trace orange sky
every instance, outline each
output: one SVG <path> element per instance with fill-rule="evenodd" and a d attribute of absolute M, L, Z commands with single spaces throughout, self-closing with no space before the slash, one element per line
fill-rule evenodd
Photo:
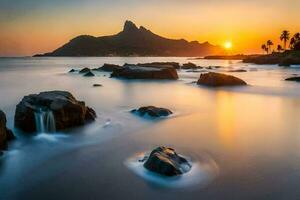
<path fill-rule="evenodd" d="M 260 45 L 268 39 L 272 39 L 277 44 L 281 30 L 288 29 L 293 33 L 300 30 L 300 24 L 298 20 L 300 16 L 300 0 L 254 0 L 250 2 L 245 0 L 226 0 L 222 1 L 214 0 L 150 0 L 146 1 L 136 0 L 121 1 L 117 0 L 113 2 L 106 0 L 101 1 L 91 0 L 84 1 L 74 0 L 68 0 L 63 3 L 57 0 L 41 0 L 38 4 L 34 0 L 20 1 L 15 2 L 4 0 L 0 4 L 0 56 L 22 56 L 48 52 L 53 50 L 80 34 L 88 34 L 96 36 L 115 34 L 121 30 L 125 19 L 133 20 L 138 26 L 142 25 L 160 35 L 171 38 L 193 40 L 201 42 L 208 41 L 213 44 L 221 45 L 228 40 L 232 40 L 234 53 L 254 53 L 261 52 Z"/>

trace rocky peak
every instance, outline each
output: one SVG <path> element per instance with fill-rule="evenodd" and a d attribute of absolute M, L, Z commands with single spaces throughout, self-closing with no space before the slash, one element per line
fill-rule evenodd
<path fill-rule="evenodd" d="M 138 29 L 136 25 L 131 21 L 127 20 L 124 25 L 123 31 L 125 32 L 138 31 Z"/>

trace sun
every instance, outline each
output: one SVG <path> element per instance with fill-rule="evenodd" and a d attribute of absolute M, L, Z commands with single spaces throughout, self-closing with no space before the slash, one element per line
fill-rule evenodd
<path fill-rule="evenodd" d="M 232 42 L 230 41 L 226 41 L 224 44 L 224 48 L 230 50 L 228 49 L 232 49 Z"/>

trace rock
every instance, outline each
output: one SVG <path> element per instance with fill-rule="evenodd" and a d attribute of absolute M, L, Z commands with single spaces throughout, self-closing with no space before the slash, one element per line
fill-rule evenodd
<path fill-rule="evenodd" d="M 89 68 L 84 68 L 80 70 L 79 73 L 87 73 L 91 71 Z"/>
<path fill-rule="evenodd" d="M 176 69 L 180 69 L 180 64 L 176 62 L 154 62 L 150 63 L 138 63 L 137 66 L 150 67 L 160 67 L 158 68 L 165 67 L 172 67 Z M 126 66 L 126 63 L 125 65 L 123 66 Z M 129 64 L 127 64 L 127 65 L 131 65 Z"/>
<path fill-rule="evenodd" d="M 168 109 L 164 108 L 160 108 L 153 106 L 147 106 L 145 107 L 141 107 L 138 109 L 131 110 L 133 111 L 131 112 L 137 113 L 142 116 L 145 116 L 143 115 L 147 114 L 152 117 L 163 117 L 168 116 L 172 114 L 172 113 L 173 112 Z"/>
<path fill-rule="evenodd" d="M 128 66 L 125 66 L 121 69 L 117 69 L 112 72 L 111 77 L 125 78 L 128 79 L 165 79 L 174 80 L 178 79 L 178 75 L 176 70 L 172 67 L 148 67 L 132 66 L 126 65 Z"/>
<path fill-rule="evenodd" d="M 77 71 L 75 69 L 71 69 L 69 72 L 69 73 L 73 73 Z"/>
<path fill-rule="evenodd" d="M 100 84 L 93 84 L 93 87 L 102 87 L 104 85 Z"/>
<path fill-rule="evenodd" d="M 198 66 L 193 63 L 189 62 L 184 64 L 181 66 L 181 69 L 195 69 L 200 68 Z"/>
<path fill-rule="evenodd" d="M 103 66 L 96 69 L 96 70 L 108 72 L 111 72 L 116 69 L 120 69 L 123 67 L 118 65 L 112 64 L 104 64 Z"/>
<path fill-rule="evenodd" d="M 177 154 L 175 150 L 171 148 L 163 147 L 164 146 L 156 148 L 152 151 L 149 157 L 145 163 L 144 162 L 144 167 L 149 170 L 158 174 L 166 176 L 177 176 L 185 173 L 189 171 L 192 167 L 190 163 L 184 158 Z"/>
<path fill-rule="evenodd" d="M 297 77 L 292 77 L 284 79 L 287 81 L 293 81 L 300 82 L 300 78 L 298 75 Z"/>
<path fill-rule="evenodd" d="M 3 150 L 4 150 L 8 147 L 7 146 L 8 141 L 15 139 L 15 137 L 12 131 L 7 128 L 6 125 L 7 122 L 5 113 L 1 110 L 0 111 L 0 153 L 2 149 Z"/>
<path fill-rule="evenodd" d="M 247 72 L 247 70 L 241 69 L 238 69 L 234 70 L 230 70 L 227 72 Z"/>
<path fill-rule="evenodd" d="M 248 84 L 244 81 L 236 77 L 229 75 L 218 73 L 212 72 L 208 72 L 210 73 L 201 74 L 199 79 L 197 83 L 198 85 L 202 85 L 214 87 L 225 86 L 233 86 L 246 85 Z"/>
<path fill-rule="evenodd" d="M 96 117 L 96 114 L 94 110 L 86 106 L 85 102 L 76 100 L 71 93 L 64 91 L 49 91 L 47 92 L 42 92 L 38 94 L 32 94 L 24 97 L 21 101 L 16 107 L 14 122 L 16 127 L 23 131 L 27 133 L 32 133 L 37 131 L 35 120 L 35 114 L 41 109 L 48 111 L 52 111 L 55 121 L 56 130 L 61 130 L 74 127 L 83 125 L 90 121 L 94 121 Z"/>
<path fill-rule="evenodd" d="M 90 71 L 88 72 L 82 76 L 86 77 L 92 77 L 96 75 L 91 71 Z"/>

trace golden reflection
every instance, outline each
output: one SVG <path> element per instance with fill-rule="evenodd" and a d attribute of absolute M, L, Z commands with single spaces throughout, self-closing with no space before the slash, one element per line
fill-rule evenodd
<path fill-rule="evenodd" d="M 235 131 L 236 115 L 235 104 L 233 96 L 231 93 L 222 91 L 218 91 L 216 95 L 216 115 L 217 131 L 221 142 L 225 148 L 232 149 L 234 145 L 235 135 Z"/>

